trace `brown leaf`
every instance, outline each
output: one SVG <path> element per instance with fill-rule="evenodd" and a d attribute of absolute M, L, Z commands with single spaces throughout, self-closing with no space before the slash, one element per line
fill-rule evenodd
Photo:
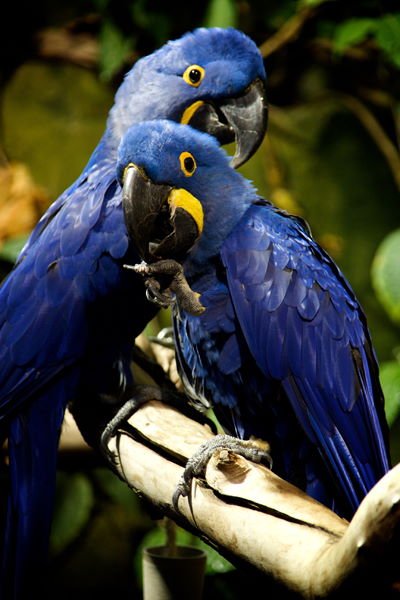
<path fill-rule="evenodd" d="M 35 183 L 28 169 L 24 164 L 16 162 L 11 162 L 0 168 L 0 241 L 3 242 L 8 238 L 29 233 L 35 225 L 49 204 L 49 200 L 47 192 Z"/>

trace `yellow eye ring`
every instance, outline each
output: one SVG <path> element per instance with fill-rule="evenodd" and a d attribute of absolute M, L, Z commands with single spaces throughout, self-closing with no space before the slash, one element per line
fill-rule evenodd
<path fill-rule="evenodd" d="M 181 169 L 185 176 L 189 177 L 193 175 L 197 167 L 196 162 L 194 158 L 191 153 L 187 152 L 181 152 L 180 157 L 179 156 Z"/>
<path fill-rule="evenodd" d="M 194 87 L 198 87 L 203 79 L 205 74 L 205 70 L 201 66 L 197 65 L 190 65 L 185 71 L 182 76 L 185 82 Z"/>

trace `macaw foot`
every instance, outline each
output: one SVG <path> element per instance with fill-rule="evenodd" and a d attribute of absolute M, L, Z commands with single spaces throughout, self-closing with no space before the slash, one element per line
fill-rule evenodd
<path fill-rule="evenodd" d="M 173 349 L 175 348 L 173 333 L 173 327 L 165 327 L 155 336 L 148 336 L 148 339 L 153 342 L 166 348 Z"/>
<path fill-rule="evenodd" d="M 183 474 L 174 493 L 172 501 L 175 510 L 178 510 L 178 503 L 180 496 L 185 497 L 189 495 L 193 478 L 202 476 L 203 475 L 208 462 L 215 450 L 224 448 L 232 451 L 255 463 L 265 463 L 271 470 L 272 466 L 272 458 L 267 448 L 267 444 L 251 440 L 244 440 L 223 434 L 219 434 L 209 441 L 202 444 L 199 448 L 188 460 Z"/>
<path fill-rule="evenodd" d="M 215 434 L 217 428 L 213 422 L 197 408 L 189 402 L 188 398 L 184 394 L 150 385 L 138 385 L 131 392 L 131 396 L 119 409 L 103 430 L 100 440 L 100 448 L 108 461 L 114 465 L 118 464 L 117 457 L 109 449 L 109 443 L 111 439 L 119 430 L 134 436 L 134 431 L 127 421 L 145 403 L 156 400 L 165 403 L 174 407 L 182 413 L 204 425 L 207 424 Z"/>
<path fill-rule="evenodd" d="M 111 420 L 107 424 L 101 435 L 100 442 L 100 448 L 105 456 L 112 464 L 116 464 L 116 458 L 113 452 L 109 451 L 109 443 L 112 437 L 116 435 L 117 431 L 126 429 L 127 421 L 142 405 L 151 400 L 155 400 L 160 399 L 161 389 L 154 386 L 146 386 L 144 385 L 135 387 L 132 391 L 132 397 L 127 400 L 118 410 Z"/>
<path fill-rule="evenodd" d="M 182 265 L 173 259 L 165 259 L 149 264 L 145 262 L 135 265 L 124 265 L 125 268 L 132 269 L 137 273 L 145 276 L 146 295 L 149 300 L 164 308 L 168 307 L 173 303 L 176 298 L 181 308 L 188 313 L 196 316 L 201 314 L 206 310 L 199 300 L 200 295 L 191 289 L 185 277 Z"/>

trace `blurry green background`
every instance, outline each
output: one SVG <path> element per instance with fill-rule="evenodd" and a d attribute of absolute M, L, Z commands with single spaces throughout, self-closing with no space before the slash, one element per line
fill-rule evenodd
<path fill-rule="evenodd" d="M 282 207 L 307 219 L 315 236 L 345 272 L 365 310 L 379 360 L 392 434 L 393 461 L 400 458 L 400 143 L 400 9 L 398 1 L 352 0 L 212 0 L 188 4 L 180 0 L 162 1 L 138 0 L 42 0 L 9 3 L 0 20 L 0 274 L 8 272 L 24 239 L 47 206 L 79 175 L 102 133 L 113 96 L 125 73 L 137 59 L 186 31 L 202 25 L 236 26 L 252 37 L 264 53 L 271 109 L 269 132 L 260 150 L 242 170 L 265 196 Z M 100 598 L 127 593 L 140 598 L 139 549 L 153 536 L 164 536 L 138 498 L 111 474 L 89 450 L 82 453 L 63 451 L 60 456 L 57 510 L 53 529 L 49 597 Z M 223 572 L 230 567 L 214 555 L 210 563 L 205 598 L 241 598 L 245 586 L 236 571 Z"/>

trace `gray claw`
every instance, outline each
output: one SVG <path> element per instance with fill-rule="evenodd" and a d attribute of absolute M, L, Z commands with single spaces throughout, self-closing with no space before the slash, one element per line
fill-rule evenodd
<path fill-rule="evenodd" d="M 172 499 L 174 509 L 178 511 L 178 503 L 180 496 L 185 497 L 189 495 L 193 478 L 203 475 L 208 462 L 215 450 L 225 448 L 234 452 L 255 463 L 265 462 L 271 470 L 272 466 L 272 458 L 269 452 L 265 448 L 250 440 L 243 440 L 224 434 L 219 434 L 210 440 L 202 444 L 198 449 L 188 460 L 183 474 L 178 483 Z"/>
<path fill-rule="evenodd" d="M 165 327 L 155 336 L 149 336 L 150 341 L 170 349 L 174 349 L 175 347 L 173 335 L 173 327 Z"/>

